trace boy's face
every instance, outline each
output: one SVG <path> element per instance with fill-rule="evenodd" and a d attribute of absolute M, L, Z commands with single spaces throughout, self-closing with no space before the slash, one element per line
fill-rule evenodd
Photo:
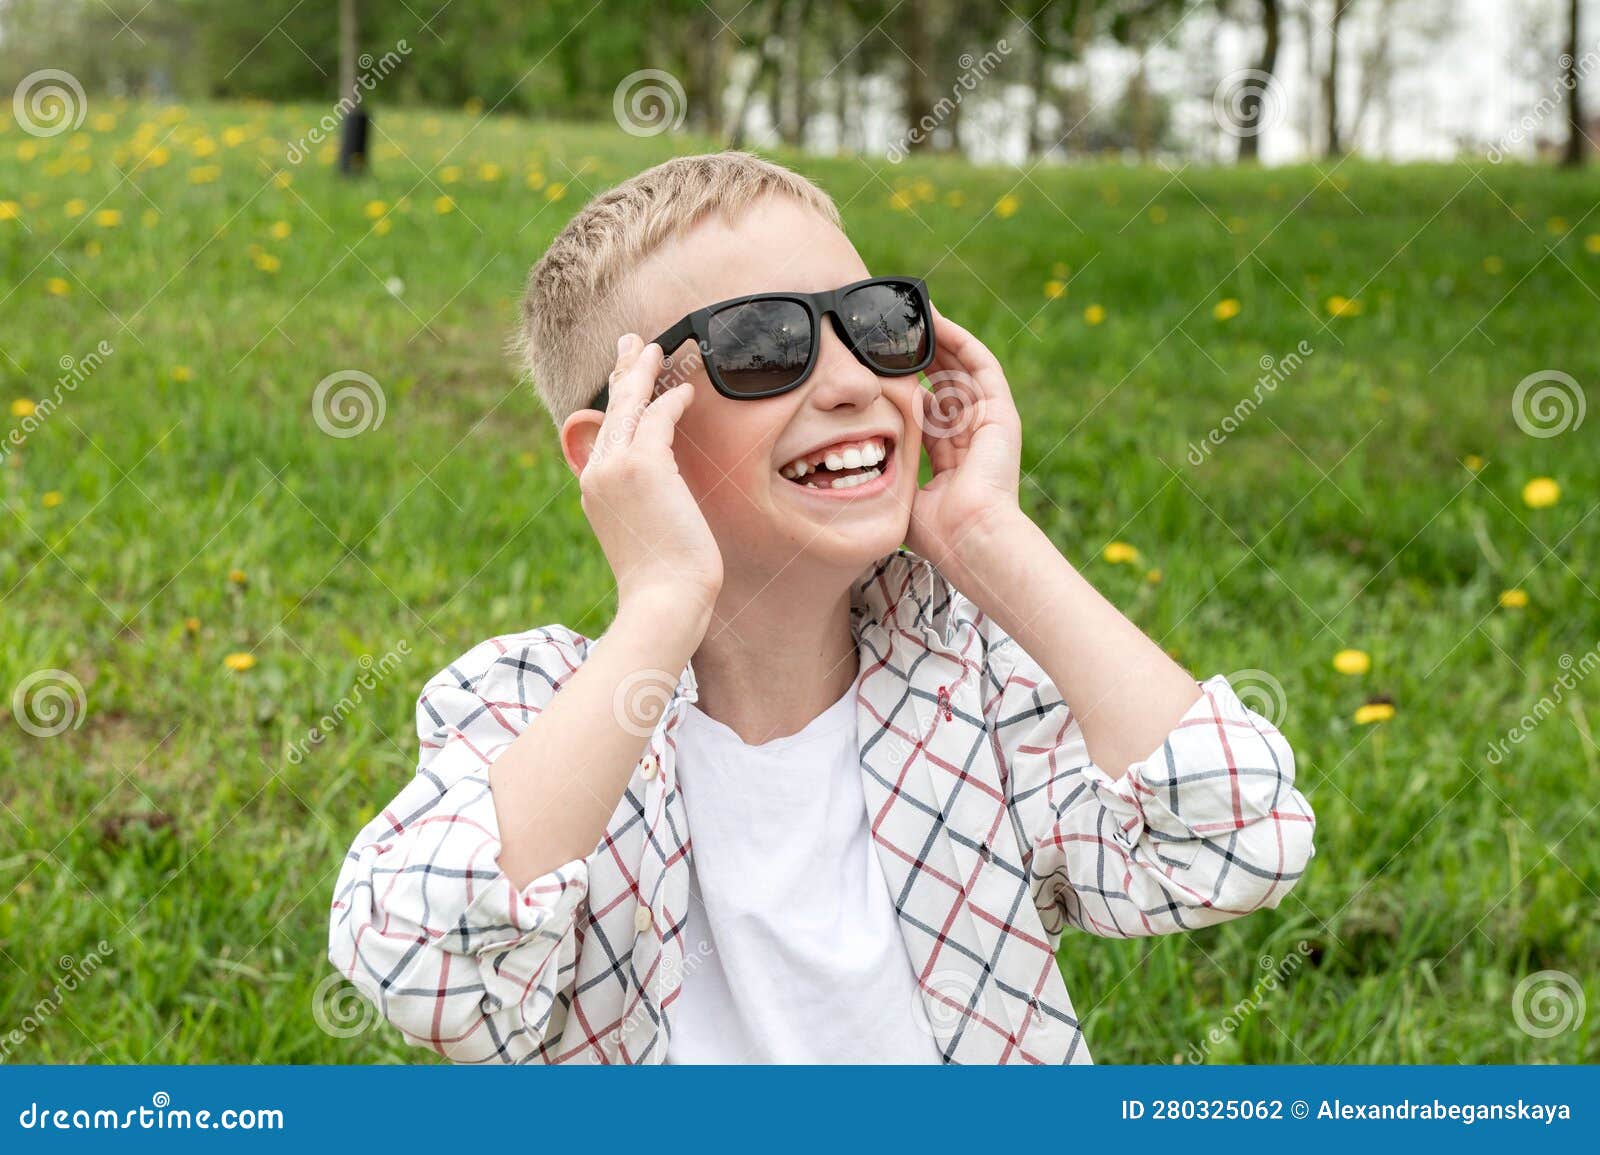
<path fill-rule="evenodd" d="M 679 423 L 673 447 L 679 468 L 720 546 L 726 572 L 758 578 L 793 567 L 834 569 L 851 576 L 900 545 L 906 536 L 920 461 L 922 388 L 917 376 L 880 377 L 855 358 L 824 317 L 817 364 L 803 385 L 780 396 L 738 401 L 715 392 L 689 341 L 678 352 L 693 365 L 694 401 Z M 822 291 L 872 276 L 844 233 L 813 211 L 786 197 L 774 196 L 750 206 L 732 228 L 713 216 L 654 254 L 641 270 L 639 334 L 647 342 L 694 309 L 736 296 L 768 291 Z M 815 461 L 813 450 L 872 441 L 866 459 L 886 450 L 880 479 L 846 488 L 816 488 L 817 473 L 795 480 L 779 472 L 803 456 Z"/>

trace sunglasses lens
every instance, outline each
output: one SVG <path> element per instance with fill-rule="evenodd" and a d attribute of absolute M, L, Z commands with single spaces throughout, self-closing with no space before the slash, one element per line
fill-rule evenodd
<path fill-rule="evenodd" d="M 904 373 L 919 365 L 927 356 L 930 339 L 926 313 L 921 294 L 915 285 L 907 282 L 888 282 L 868 285 L 853 291 L 844 298 L 842 312 L 845 325 L 860 352 L 880 370 L 890 373 Z"/>
<path fill-rule="evenodd" d="M 809 313 L 799 302 L 777 299 L 763 299 L 732 306 L 713 315 L 710 321 L 710 348 L 715 367 L 724 384 L 735 393 L 754 395 L 770 393 L 798 381 L 808 362 L 812 347 L 812 330 Z"/>

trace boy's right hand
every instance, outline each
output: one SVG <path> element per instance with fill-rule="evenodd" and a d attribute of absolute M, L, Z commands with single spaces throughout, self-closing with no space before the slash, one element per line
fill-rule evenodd
<path fill-rule="evenodd" d="M 695 499 L 678 470 L 672 447 L 677 422 L 695 398 L 691 382 L 681 382 L 652 398 L 664 353 L 657 344 L 643 345 L 637 334 L 627 333 L 619 340 L 617 365 L 610 378 L 608 406 L 589 458 L 578 476 L 582 506 L 617 580 L 619 607 L 639 602 L 709 612 L 723 584 L 723 564 L 718 545 Z"/>

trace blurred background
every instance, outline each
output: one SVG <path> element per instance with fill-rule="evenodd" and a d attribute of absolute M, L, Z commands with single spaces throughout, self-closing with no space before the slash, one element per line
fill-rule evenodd
<path fill-rule="evenodd" d="M 1003 361 L 1025 421 L 1023 505 L 1075 564 L 1198 677 L 1220 672 L 1289 735 L 1318 818 L 1318 857 L 1280 908 L 1174 939 L 1118 941 L 1069 934 L 1059 958 L 1098 1062 L 1597 1062 L 1600 758 L 1593 731 L 1600 686 L 1600 455 L 1592 416 L 1600 293 L 1600 5 L 1575 1 L 1258 0 L 966 3 L 653 2 L 0 0 L 0 369 L 0 1044 L 4 1062 L 426 1062 L 383 1025 L 323 957 L 334 877 L 351 838 L 415 771 L 415 701 L 423 681 L 483 638 L 559 621 L 594 637 L 614 610 L 613 586 L 546 416 L 506 351 L 526 271 L 573 212 L 596 193 L 669 156 L 739 146 L 800 169 L 832 194 L 869 269 L 925 276 L 940 310 L 975 331 Z"/>

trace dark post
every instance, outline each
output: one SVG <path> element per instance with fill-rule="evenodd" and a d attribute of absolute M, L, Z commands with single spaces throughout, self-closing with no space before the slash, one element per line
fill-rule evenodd
<path fill-rule="evenodd" d="M 368 113 L 361 99 L 361 92 L 356 82 L 357 48 L 359 33 L 356 0 L 340 0 L 340 99 L 349 103 L 341 128 L 339 162 L 340 172 L 347 176 L 359 175 L 367 169 Z"/>

